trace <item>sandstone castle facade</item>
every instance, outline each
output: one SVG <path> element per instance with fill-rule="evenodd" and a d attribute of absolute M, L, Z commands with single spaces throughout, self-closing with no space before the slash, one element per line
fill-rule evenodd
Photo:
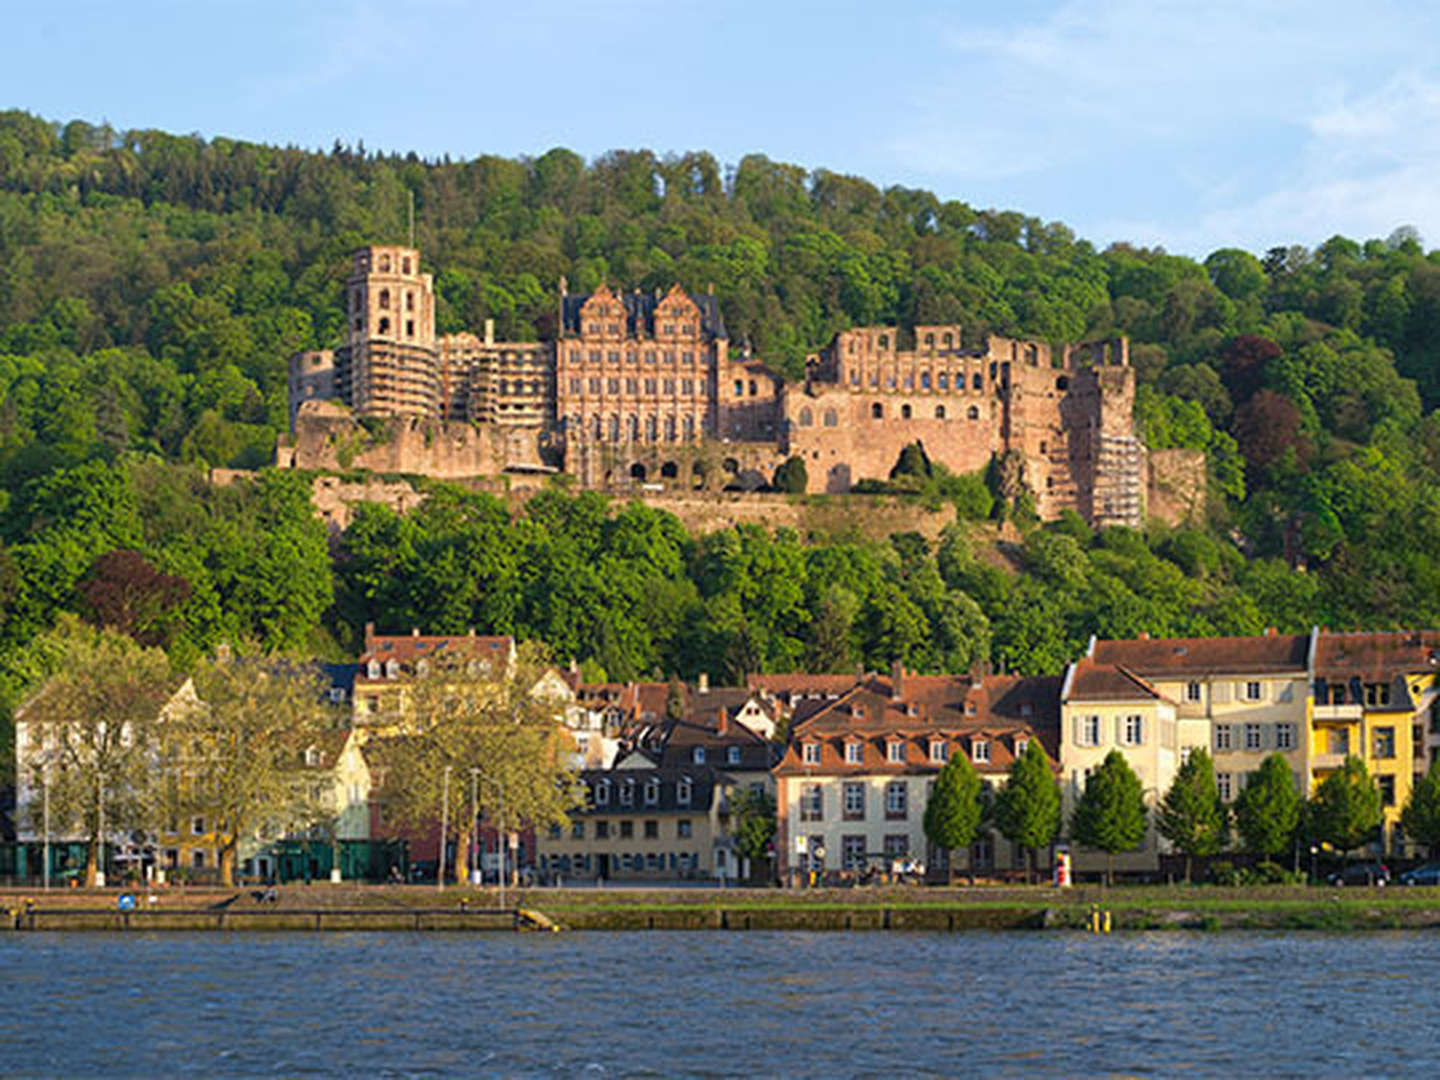
<path fill-rule="evenodd" d="M 960 473 L 982 469 L 998 458 L 1008 484 L 1031 491 L 1042 518 L 1073 508 L 1093 525 L 1140 525 L 1155 484 L 1154 463 L 1132 428 L 1134 379 L 1125 339 L 1061 346 L 989 337 L 982 348 L 964 347 L 958 325 L 918 326 L 910 334 L 891 327 L 852 328 L 808 359 L 805 381 L 788 385 L 758 361 L 732 351 L 718 299 L 712 294 L 615 292 L 603 286 L 590 296 L 571 295 L 561 279 L 555 339 L 547 342 L 496 342 L 489 321 L 481 334 L 435 335 L 433 283 L 414 248 L 376 245 L 356 252 L 347 285 L 347 330 L 340 348 L 293 357 L 290 372 L 292 434 L 277 451 L 279 464 L 302 468 L 363 468 L 451 477 L 564 471 L 593 488 L 756 488 L 790 457 L 803 459 L 811 492 L 846 492 L 861 479 L 886 479 L 905 445 L 919 442 L 930 459 Z M 1179 469 L 1194 480 L 1196 461 Z"/>

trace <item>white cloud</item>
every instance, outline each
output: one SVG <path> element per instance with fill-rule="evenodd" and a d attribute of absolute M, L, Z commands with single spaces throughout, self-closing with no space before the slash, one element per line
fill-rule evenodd
<path fill-rule="evenodd" d="M 1429 55 L 1438 17 L 1421 5 L 1235 0 L 1069 0 L 1020 25 L 951 25 L 940 37 L 957 74 L 913 96 L 911 118 L 890 140 L 889 149 L 908 167 L 971 184 L 999 179 L 1063 210 L 1068 223 L 1095 240 L 1125 239 L 1203 255 L 1217 246 L 1317 242 L 1337 232 L 1358 236 L 1385 235 L 1398 224 L 1413 223 L 1440 241 L 1440 197 L 1431 192 L 1440 166 L 1440 70 Z M 1000 189 L 983 193 L 995 202 L 1018 205 Z"/>

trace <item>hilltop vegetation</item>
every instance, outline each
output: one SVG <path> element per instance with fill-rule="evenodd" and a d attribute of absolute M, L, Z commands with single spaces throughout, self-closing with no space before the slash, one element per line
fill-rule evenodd
<path fill-rule="evenodd" d="M 1057 670 L 1092 633 L 1219 633 L 1278 627 L 1440 625 L 1440 414 L 1440 257 L 1404 228 L 1385 240 L 1331 239 L 1314 250 L 1218 251 L 1201 261 L 1125 244 L 1098 251 L 1063 225 L 751 156 L 728 168 L 702 152 L 661 159 L 646 151 L 616 152 L 589 163 L 560 148 L 527 160 L 420 161 L 337 146 L 329 153 L 46 121 L 16 112 L 0 114 L 0 644 L 12 658 L 63 610 L 126 622 L 184 662 L 226 636 L 325 653 L 351 645 L 362 622 L 520 633 L 617 676 L 909 662 L 918 669 L 961 668 L 984 657 L 1020 670 Z M 225 492 L 208 489 L 199 466 L 263 466 L 286 419 L 285 368 L 292 351 L 337 343 L 347 252 L 363 243 L 403 240 L 413 194 L 417 243 L 436 278 L 439 329 L 460 330 L 494 317 L 501 335 L 523 339 L 552 333 L 559 277 L 579 292 L 598 286 L 716 288 L 733 338 L 791 378 L 834 330 L 860 323 L 962 322 L 971 341 L 989 332 L 1058 340 L 1129 334 L 1139 385 L 1136 415 L 1150 446 L 1204 448 L 1214 481 L 1207 519 L 1186 530 L 1093 535 L 1076 519 L 1034 531 L 1022 504 L 994 506 L 1026 530 L 1023 578 L 976 559 L 962 526 L 935 548 L 907 535 L 881 545 L 739 531 L 697 539 L 665 515 L 633 507 L 612 515 L 597 497 L 545 496 L 517 521 L 490 498 L 445 490 L 414 518 L 363 512 L 335 552 L 307 511 L 305 477 L 272 475 Z M 986 513 L 985 493 L 913 479 L 921 497 L 957 498 L 967 514 Z M 23 661 L 10 659 L 6 695 L 24 683 Z"/>

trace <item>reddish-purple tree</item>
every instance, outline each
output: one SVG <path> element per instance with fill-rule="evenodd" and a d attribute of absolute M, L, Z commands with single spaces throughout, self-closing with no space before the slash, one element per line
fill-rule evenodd
<path fill-rule="evenodd" d="M 164 646 L 169 644 L 169 631 L 165 618 L 190 597 L 191 586 L 184 578 L 165 574 L 152 565 L 141 553 L 128 549 L 117 549 L 100 556 L 96 561 L 91 577 L 79 586 L 79 590 L 90 609 L 93 619 L 98 626 L 117 630 L 146 646 Z"/>

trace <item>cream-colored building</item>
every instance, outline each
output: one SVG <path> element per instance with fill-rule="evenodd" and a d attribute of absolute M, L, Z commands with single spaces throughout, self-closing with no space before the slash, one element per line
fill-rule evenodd
<path fill-rule="evenodd" d="M 950 853 L 930 848 L 922 824 L 935 777 L 953 754 L 965 754 L 991 791 L 1002 785 L 1015 758 L 1036 738 L 1053 762 L 1056 758 L 1059 679 L 992 676 L 977 680 L 964 676 L 918 676 L 898 669 L 888 677 L 870 676 L 856 681 L 848 692 L 807 701 L 797 710 L 787 751 L 775 770 L 778 820 L 776 847 L 782 879 L 807 871 L 854 874 L 914 863 L 939 873 L 950 867 Z M 1027 857 L 993 832 L 985 832 L 966 853 L 957 853 L 952 869 L 981 873 L 1021 871 Z M 1040 866 L 1048 865 L 1048 852 L 1041 854 Z"/>
<path fill-rule="evenodd" d="M 1123 871 L 1149 871 L 1156 868 L 1159 839 L 1154 826 L 1153 811 L 1171 784 L 1181 759 L 1176 704 L 1139 676 L 1120 666 L 1098 663 L 1088 657 L 1068 667 L 1061 694 L 1061 733 L 1062 805 L 1067 826 L 1092 771 L 1100 766 L 1112 751 L 1119 750 L 1139 779 L 1149 816 L 1145 838 L 1135 850 L 1116 854 L 1113 868 Z M 1075 871 L 1090 872 L 1104 869 L 1109 861 L 1103 854 L 1072 844 Z"/>

